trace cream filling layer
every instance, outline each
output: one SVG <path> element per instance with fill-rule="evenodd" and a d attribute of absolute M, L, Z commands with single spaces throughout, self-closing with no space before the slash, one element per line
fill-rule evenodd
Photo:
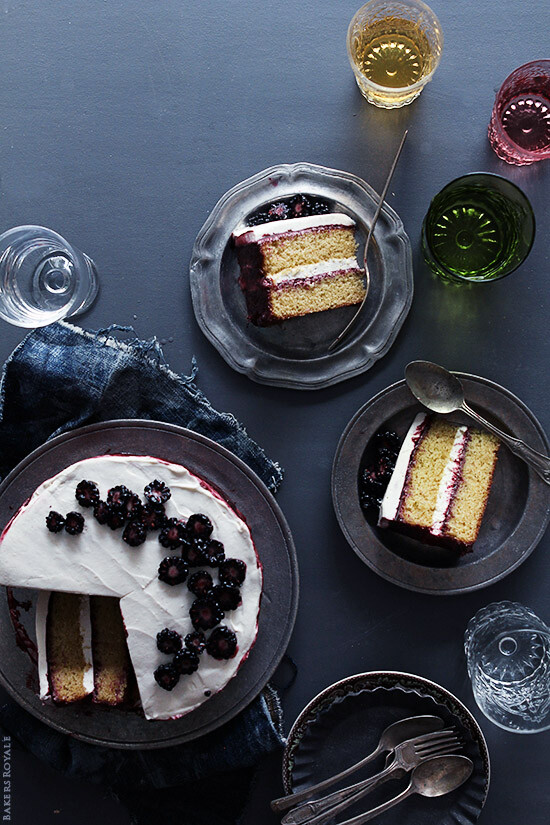
<path fill-rule="evenodd" d="M 457 474 L 459 473 L 464 452 L 468 438 L 468 428 L 465 426 L 460 426 L 457 430 L 452 448 L 440 482 L 432 523 L 430 530 L 432 534 L 437 536 L 442 534 L 446 519 L 446 515 L 454 493 Z"/>
<path fill-rule="evenodd" d="M 180 716 L 192 710 L 206 700 L 205 689 L 214 695 L 234 676 L 255 641 L 262 584 L 262 574 L 249 529 L 244 521 L 199 478 L 182 466 L 147 456 L 99 456 L 78 462 L 41 484 L 3 532 L 0 542 L 0 584 L 94 595 L 118 596 L 128 636 L 128 648 L 135 671 L 145 717 L 163 719 Z M 121 532 L 98 524 L 91 511 L 79 507 L 75 499 L 75 487 L 83 478 L 95 481 L 103 498 L 111 487 L 122 483 L 142 496 L 145 485 L 158 478 L 167 484 L 172 494 L 165 507 L 168 517 L 187 518 L 193 513 L 205 513 L 213 523 L 213 536 L 224 544 L 226 556 L 243 560 L 247 566 L 247 575 L 241 589 L 242 605 L 227 613 L 222 623 L 236 632 L 238 641 L 237 655 L 220 663 L 206 653 L 202 654 L 199 670 L 191 676 L 182 676 L 173 691 L 165 691 L 156 684 L 152 674 L 158 665 L 170 660 L 156 648 L 156 634 L 166 626 L 184 635 L 192 631 L 189 609 L 194 597 L 185 584 L 170 586 L 158 580 L 158 567 L 164 557 L 173 554 L 159 544 L 157 532 L 150 533 L 143 545 L 132 549 L 122 541 Z M 45 518 L 51 509 L 64 513 L 78 509 L 86 518 L 82 535 L 52 534 L 46 529 Z M 45 624 L 42 620 L 43 646 L 45 651 Z M 29 546 L 32 550 L 32 564 L 29 564 Z"/>
<path fill-rule="evenodd" d="M 231 234 L 236 242 L 245 235 L 247 242 L 255 242 L 267 236 L 274 236 L 291 232 L 296 232 L 312 228 L 334 226 L 355 227 L 355 220 L 343 213 L 331 213 L 321 215 L 287 219 L 269 222 L 255 226 L 241 226 Z"/>
<path fill-rule="evenodd" d="M 355 257 L 340 259 L 333 259 L 329 261 L 323 261 L 312 264 L 286 269 L 267 278 L 274 286 L 278 286 L 284 283 L 300 279 L 304 279 L 313 278 L 321 276 L 329 276 L 339 271 L 354 270 L 358 270 L 359 268 Z"/>

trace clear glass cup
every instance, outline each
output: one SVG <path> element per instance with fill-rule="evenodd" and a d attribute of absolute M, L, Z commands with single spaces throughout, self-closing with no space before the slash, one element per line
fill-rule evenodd
<path fill-rule="evenodd" d="M 530 202 L 521 189 L 505 178 L 491 173 L 472 173 L 451 181 L 432 200 L 422 226 L 422 247 L 425 259 L 432 271 L 445 281 L 458 284 L 464 283 L 493 281 L 504 277 L 512 272 L 525 260 L 531 249 L 535 235 L 535 217 Z"/>
<path fill-rule="evenodd" d="M 523 165 L 550 158 L 550 59 L 532 61 L 519 67 L 508 76 L 497 93 L 488 129 L 488 136 L 491 145 L 498 157 L 510 164 Z"/>
<path fill-rule="evenodd" d="M 92 260 L 70 244 L 54 231 L 43 227 L 30 225 L 12 228 L 0 236 L 0 317 L 12 324 L 23 327 L 40 327 L 69 316 L 80 314 L 90 307 L 96 296 L 98 289 L 97 272 Z"/>
<path fill-rule="evenodd" d="M 516 602 L 505 601 L 491 604 L 477 612 L 468 624 L 465 636 L 465 653 L 474 696 L 479 707 L 486 717 L 499 726 L 507 730 L 520 733 L 534 733 L 550 728 L 550 628 L 528 608 Z"/>
<path fill-rule="evenodd" d="M 371 0 L 356 12 L 348 28 L 347 45 L 349 60 L 361 93 L 370 103 L 383 108 L 395 108 L 410 104 L 419 94 L 432 77 L 440 61 L 443 45 L 443 36 L 440 23 L 430 8 L 420 0 Z"/>

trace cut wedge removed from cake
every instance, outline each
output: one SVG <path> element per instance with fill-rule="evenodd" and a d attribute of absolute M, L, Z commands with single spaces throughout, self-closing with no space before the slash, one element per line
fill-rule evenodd
<path fill-rule="evenodd" d="M 478 535 L 492 483 L 500 441 L 492 434 L 467 426 L 458 426 L 438 417 L 420 413 L 414 420 L 403 442 L 390 480 L 380 507 L 379 526 L 394 528 L 426 543 L 449 547 L 463 553 L 471 550 Z"/>
<path fill-rule="evenodd" d="M 361 303 L 366 291 L 364 270 L 359 266 L 356 256 L 355 221 L 344 213 L 331 213 L 269 222 L 236 230 L 232 236 L 241 272 L 239 282 L 246 299 L 249 319 L 257 326 L 268 326 L 293 317 Z"/>

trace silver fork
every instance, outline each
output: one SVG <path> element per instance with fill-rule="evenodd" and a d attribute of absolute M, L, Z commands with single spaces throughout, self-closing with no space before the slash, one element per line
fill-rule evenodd
<path fill-rule="evenodd" d="M 462 742 L 454 727 L 423 735 L 402 743 L 395 748 L 393 760 L 379 774 L 327 795 L 317 800 L 302 804 L 288 812 L 281 820 L 282 825 L 300 825 L 307 822 L 308 825 L 321 825 L 331 820 L 342 811 L 391 778 L 399 778 L 415 768 L 420 763 L 437 755 L 453 753 L 462 748 Z"/>

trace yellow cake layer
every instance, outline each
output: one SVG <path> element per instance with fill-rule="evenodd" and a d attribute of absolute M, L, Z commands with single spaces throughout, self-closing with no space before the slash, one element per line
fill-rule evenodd
<path fill-rule="evenodd" d="M 277 289 L 270 292 L 270 308 L 274 317 L 281 320 L 291 317 L 303 316 L 309 313 L 328 310 L 333 308 L 357 304 L 363 300 L 365 293 L 365 288 L 362 275 L 356 272 L 349 272 L 332 276 L 296 286 L 292 285 L 288 288 Z"/>
<path fill-rule="evenodd" d="M 124 702 L 127 697 L 131 667 L 125 632 L 118 599 L 104 596 L 91 596 L 90 601 L 92 628 L 92 644 L 94 663 L 94 692 L 93 697 L 95 702 L 116 705 Z"/>
<path fill-rule="evenodd" d="M 324 261 L 354 257 L 356 253 L 356 245 L 353 228 L 331 227 L 327 229 L 305 231 L 287 236 L 276 237 L 262 242 L 262 251 L 264 259 L 263 270 L 266 277 L 270 277 L 284 270 L 313 264 Z"/>
<path fill-rule="evenodd" d="M 484 513 L 495 467 L 499 445 L 498 438 L 486 432 L 470 429 L 470 439 L 462 471 L 462 481 L 452 506 L 445 533 L 450 536 L 466 543 L 472 543 L 476 540 Z"/>
<path fill-rule="evenodd" d="M 56 592 L 50 595 L 47 623 L 47 643 L 48 675 L 53 697 L 59 702 L 68 703 L 82 700 L 87 694 L 84 684 L 84 676 L 87 666 L 83 651 L 83 640 L 80 628 L 81 598 L 87 598 L 75 594 Z"/>
<path fill-rule="evenodd" d="M 436 418 L 432 422 L 427 435 L 421 440 L 415 453 L 404 501 L 401 510 L 403 520 L 412 525 L 429 528 L 432 524 L 440 482 L 445 468 L 449 460 L 456 433 L 457 427 L 448 423 L 444 420 Z"/>

